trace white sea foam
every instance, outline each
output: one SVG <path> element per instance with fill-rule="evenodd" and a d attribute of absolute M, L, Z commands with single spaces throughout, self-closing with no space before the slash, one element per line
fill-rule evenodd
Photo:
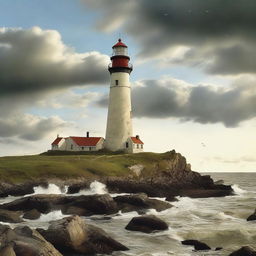
<path fill-rule="evenodd" d="M 53 211 L 47 214 L 41 214 L 40 218 L 34 221 L 39 222 L 47 222 L 55 220 L 58 220 L 68 216 L 69 215 L 63 215 L 61 211 L 62 210 L 55 210 L 57 211 Z"/>
<path fill-rule="evenodd" d="M 47 188 L 40 186 L 38 186 L 34 187 L 34 191 L 36 191 L 32 194 L 62 194 L 67 192 L 67 187 L 66 185 L 62 191 L 61 188 L 54 184 L 49 184 Z"/>
<path fill-rule="evenodd" d="M 124 213 L 123 214 L 120 210 L 117 215 L 113 216 L 113 219 L 129 219 L 135 217 L 140 215 L 135 211 Z"/>
<path fill-rule="evenodd" d="M 234 189 L 235 194 L 240 195 L 242 195 L 247 192 L 246 190 L 242 189 L 236 184 L 235 184 L 233 185 L 232 186 L 233 191 Z"/>
<path fill-rule="evenodd" d="M 108 193 L 107 188 L 106 190 L 106 185 L 102 183 L 95 180 L 95 181 L 90 184 L 90 189 L 93 194 L 104 194 Z"/>
<path fill-rule="evenodd" d="M 102 183 L 95 180 L 96 181 L 94 181 L 90 184 L 90 188 L 88 189 L 84 189 L 80 190 L 78 193 L 72 194 L 75 195 L 89 195 L 100 194 L 104 194 L 108 193 L 108 191 L 105 184 Z"/>

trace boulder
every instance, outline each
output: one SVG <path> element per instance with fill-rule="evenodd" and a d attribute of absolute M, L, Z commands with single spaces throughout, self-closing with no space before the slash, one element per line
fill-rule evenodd
<path fill-rule="evenodd" d="M 194 246 L 194 249 L 197 250 L 211 250 L 211 248 L 206 244 L 197 240 L 185 240 L 181 242 L 183 245 L 187 245 Z"/>
<path fill-rule="evenodd" d="M 180 190 L 180 195 L 182 196 L 194 198 L 200 198 L 217 197 L 222 197 L 230 195 L 231 193 L 232 188 L 230 187 L 230 191 L 229 189 L 216 189 L 218 188 L 212 189 L 184 189 Z M 229 186 L 225 186 L 228 187 L 229 187 Z"/>
<path fill-rule="evenodd" d="M 132 195 L 127 195 L 114 197 L 114 201 L 117 203 L 119 209 L 123 212 L 135 211 L 140 212 L 143 210 L 150 209 L 154 209 L 157 211 L 162 211 L 168 209 L 172 207 L 172 205 L 166 202 L 160 200 L 154 199 L 150 199 L 146 194 L 142 193 L 138 194 Z"/>
<path fill-rule="evenodd" d="M 56 221 L 52 221 L 48 229 L 48 230 L 37 229 L 43 235 L 45 239 L 52 243 L 60 252 L 67 253 L 72 253 L 83 254 L 83 255 L 100 253 L 105 254 L 109 254 L 115 251 L 128 250 L 128 248 L 123 245 L 110 237 L 108 234 L 101 229 L 92 225 L 86 224 L 85 220 L 84 220 L 78 216 L 70 216 Z"/>
<path fill-rule="evenodd" d="M 32 230 L 28 227 L 20 227 L 13 229 L 9 228 L 11 227 L 1 225 L 0 228 L 0 249 L 1 255 L 6 256 L 63 256 L 35 230 Z"/>
<path fill-rule="evenodd" d="M 256 220 L 256 209 L 255 212 L 248 217 L 247 220 L 248 221 L 252 221 Z"/>
<path fill-rule="evenodd" d="M 106 194 L 102 195 L 92 195 L 84 196 L 86 195 L 78 196 L 73 196 L 55 195 L 52 194 L 48 195 L 36 195 L 30 196 L 12 201 L 12 202 L 0 205 L 0 209 L 5 209 L 13 211 L 17 211 L 20 210 L 25 211 L 29 211 L 35 209 L 41 213 L 48 213 L 54 210 L 62 210 L 64 213 L 71 212 L 75 213 L 73 209 L 79 210 L 85 216 L 89 216 L 95 214 L 110 214 L 118 212 L 117 204 L 110 195 Z"/>
<path fill-rule="evenodd" d="M 151 233 L 155 231 L 161 231 L 169 229 L 167 223 L 153 215 L 143 215 L 145 216 L 141 216 L 132 218 L 132 219 L 125 228 L 125 229 L 133 231 L 138 231 L 146 233 Z"/>
<path fill-rule="evenodd" d="M 1 209 L 0 210 L 0 221 L 3 222 L 14 223 L 18 223 L 23 222 L 22 218 L 19 216 L 21 216 L 21 212 L 16 211 L 12 211 Z"/>
<path fill-rule="evenodd" d="M 53 210 L 55 210 L 55 206 L 56 206 L 64 201 L 64 196 L 60 195 L 32 195 L 34 196 L 29 196 L 15 200 L 9 203 L 7 203 L 0 205 L 0 209 L 5 209 L 13 211 L 29 211 L 35 209 L 42 213 L 48 213 Z"/>
<path fill-rule="evenodd" d="M 38 210 L 34 209 L 29 211 L 28 211 L 24 213 L 23 217 L 24 219 L 35 220 L 39 218 L 40 218 L 41 214 Z"/>
<path fill-rule="evenodd" d="M 229 254 L 229 256 L 256 256 L 256 251 L 249 247 L 249 246 L 245 246 L 243 247 L 238 250 L 233 252 L 234 253 Z"/>
<path fill-rule="evenodd" d="M 76 183 L 69 185 L 67 192 L 69 194 L 73 194 L 78 193 L 81 191 L 79 190 L 85 189 L 89 189 L 90 187 L 90 185 L 91 181 L 87 180 L 89 181 L 85 181 L 77 183 Z"/>
<path fill-rule="evenodd" d="M 3 247 L 0 251 L 0 255 L 3 256 L 16 256 L 16 255 L 15 251 L 14 251 L 12 246 L 8 245 L 9 246 Z"/>

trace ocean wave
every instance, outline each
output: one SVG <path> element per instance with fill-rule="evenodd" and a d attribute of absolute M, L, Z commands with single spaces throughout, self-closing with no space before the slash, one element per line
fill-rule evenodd
<path fill-rule="evenodd" d="M 41 214 L 40 218 L 36 220 L 28 220 L 31 222 L 49 222 L 54 220 L 58 220 L 68 216 L 70 215 L 65 215 L 60 211 L 62 210 L 55 210 L 57 211 L 53 211 L 47 214 Z"/>
<path fill-rule="evenodd" d="M 81 190 L 77 193 L 73 194 L 74 196 L 85 195 L 103 194 L 107 194 L 108 192 L 108 191 L 105 184 L 104 184 L 100 182 L 95 180 L 96 181 L 94 181 L 90 184 L 90 188 L 88 189 L 83 189 Z"/>
<path fill-rule="evenodd" d="M 51 183 L 46 187 L 38 186 L 34 187 L 34 191 L 36 191 L 31 195 L 40 194 L 64 194 L 68 191 L 67 190 L 68 187 L 66 186 L 62 189 L 56 185 Z"/>
<path fill-rule="evenodd" d="M 243 189 L 241 189 L 237 184 L 233 184 L 235 185 L 232 185 L 232 189 L 233 189 L 236 195 L 242 195 L 246 193 L 247 193 L 247 191 Z"/>

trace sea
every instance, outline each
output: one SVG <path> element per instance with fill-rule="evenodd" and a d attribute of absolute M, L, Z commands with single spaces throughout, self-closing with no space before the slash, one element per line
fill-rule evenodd
<path fill-rule="evenodd" d="M 233 196 L 192 199 L 187 197 L 177 197 L 178 202 L 170 202 L 174 206 L 167 210 L 160 212 L 150 209 L 147 214 L 153 214 L 167 222 L 170 228 L 165 231 L 148 234 L 126 230 L 125 227 L 133 217 L 138 216 L 137 212 L 121 213 L 110 215 L 110 219 L 97 216 L 85 217 L 86 221 L 103 229 L 113 238 L 127 246 L 131 250 L 122 252 L 115 252 L 111 255 L 118 256 L 168 256 L 172 255 L 179 256 L 218 256 L 223 255 L 227 256 L 232 252 L 246 245 L 256 249 L 256 221 L 246 222 L 247 217 L 253 213 L 256 207 L 256 173 L 208 173 L 215 181 L 223 180 L 225 184 L 231 185 L 235 193 Z M 33 228 L 43 228 L 47 229 L 49 225 L 49 221 L 60 219 L 66 216 L 59 211 L 55 211 L 41 216 L 39 220 L 26 220 L 21 224 L 0 223 L 9 225 L 12 227 L 23 225 L 27 225 Z M 209 251 L 194 251 L 193 247 L 182 245 L 181 241 L 187 239 L 195 239 L 205 243 L 213 249 Z M 104 185 L 105 184 L 95 181 L 91 184 L 90 189 L 80 191 L 77 195 L 101 194 L 108 193 Z M 67 192 L 67 187 L 62 190 L 54 184 L 50 184 L 48 188 L 35 187 L 35 194 L 63 194 Z M 0 204 L 12 201 L 18 197 L 10 197 L 0 199 Z M 218 247 L 222 247 L 222 250 L 214 251 Z M 157 198 L 161 200 L 165 200 L 165 198 Z M 111 194 L 114 196 L 118 194 Z"/>

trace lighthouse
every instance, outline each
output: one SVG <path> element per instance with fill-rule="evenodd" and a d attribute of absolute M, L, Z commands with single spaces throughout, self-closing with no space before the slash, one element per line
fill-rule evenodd
<path fill-rule="evenodd" d="M 111 58 L 111 62 L 108 68 L 110 75 L 110 86 L 109 99 L 108 112 L 106 134 L 104 147 L 111 151 L 124 151 L 132 153 L 137 152 L 143 151 L 143 143 L 140 139 L 138 135 L 133 138 L 132 118 L 131 95 L 131 88 L 129 79 L 133 68 L 131 64 L 129 63 L 130 59 L 128 55 L 128 47 L 119 39 L 117 43 L 112 47 L 113 51 Z"/>

